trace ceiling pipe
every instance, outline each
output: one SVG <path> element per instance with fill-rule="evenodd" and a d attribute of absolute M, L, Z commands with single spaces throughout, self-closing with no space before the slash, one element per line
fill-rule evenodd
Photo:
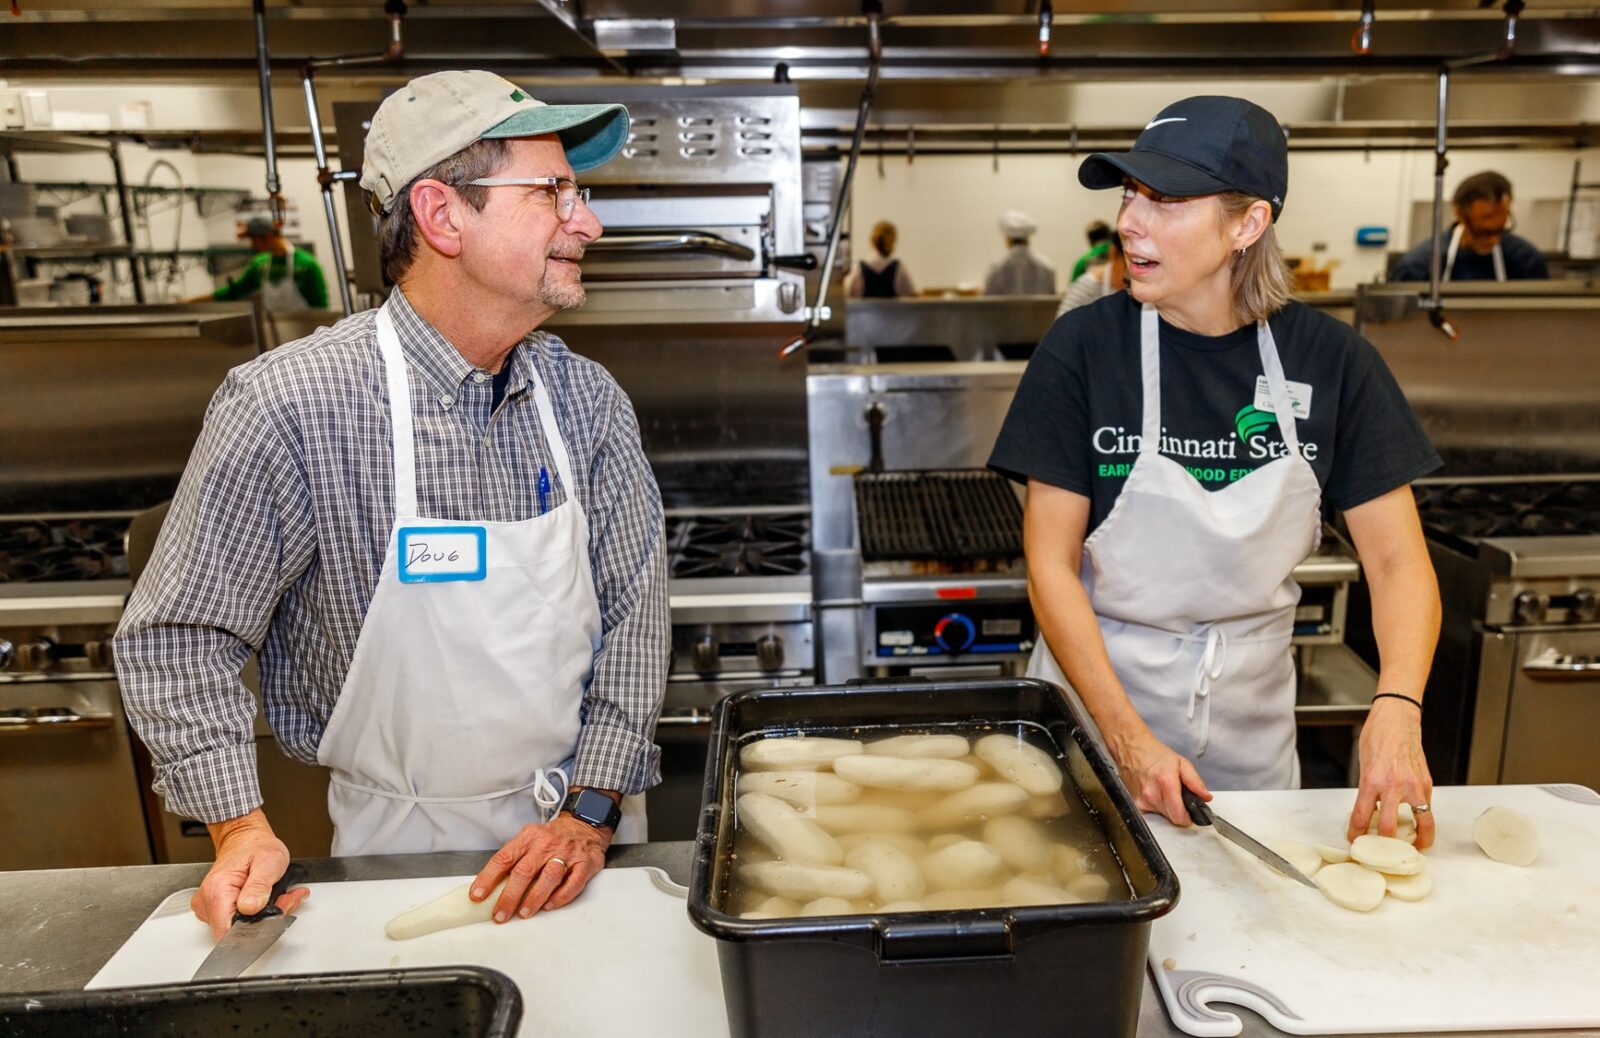
<path fill-rule="evenodd" d="M 278 171 L 271 90 L 271 70 L 265 22 L 265 0 L 253 0 L 253 18 L 266 165 L 266 185 L 270 217 L 278 228 L 282 227 L 285 211 Z"/>
<path fill-rule="evenodd" d="M 1450 69 L 1441 67 L 1438 74 L 1437 111 L 1435 147 L 1435 166 L 1430 267 L 1430 283 L 1428 296 L 1422 305 L 1428 312 L 1430 323 L 1453 341 L 1459 339 L 1459 331 L 1444 313 L 1441 297 L 1443 250 L 1441 238 L 1442 232 L 1444 175 L 1448 165 L 1446 135 Z"/>
<path fill-rule="evenodd" d="M 879 0 L 865 0 L 863 8 L 867 20 L 869 60 L 868 73 L 859 101 L 850 153 L 835 201 L 825 254 L 815 298 L 804 331 L 779 351 L 779 358 L 787 357 L 810 344 L 820 327 L 824 312 L 824 303 L 838 251 L 844 216 L 849 205 L 851 188 L 862 147 L 867 122 L 873 102 L 882 60 L 882 46 L 880 29 L 881 7 Z"/>

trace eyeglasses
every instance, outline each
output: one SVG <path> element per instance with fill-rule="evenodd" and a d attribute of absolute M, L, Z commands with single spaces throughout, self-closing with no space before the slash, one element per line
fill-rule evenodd
<path fill-rule="evenodd" d="M 554 208 L 559 221 L 563 223 L 570 221 L 575 213 L 580 202 L 586 207 L 589 203 L 590 189 L 581 187 L 573 180 L 559 177 L 533 177 L 529 178 L 489 177 L 468 181 L 466 185 L 487 187 L 506 186 L 520 186 L 553 188 Z"/>

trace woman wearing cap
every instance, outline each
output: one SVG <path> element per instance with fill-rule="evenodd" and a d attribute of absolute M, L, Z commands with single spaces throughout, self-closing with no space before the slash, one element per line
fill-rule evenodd
<path fill-rule="evenodd" d="M 1068 313 L 1047 333 L 1024 375 L 989 464 L 1028 486 L 1025 531 L 1031 597 L 1042 635 L 1029 673 L 1071 686 L 1088 709 L 1140 806 L 1187 825 L 1181 790 L 1294 788 L 1299 785 L 1290 640 L 1299 590 L 1290 573 L 1319 544 L 1324 506 L 1343 511 L 1369 581 L 1381 663 L 1379 693 L 1360 739 L 1361 786 L 1349 822 L 1351 836 L 1365 830 L 1380 800 L 1379 830 L 1391 834 L 1402 801 L 1418 811 L 1418 845 L 1432 843 L 1431 783 L 1420 743 L 1420 700 L 1438 633 L 1439 595 L 1408 484 L 1441 464 L 1377 351 L 1346 325 L 1290 299 L 1291 280 L 1272 233 L 1287 191 L 1287 148 L 1273 115 L 1240 98 L 1196 97 L 1173 104 L 1150 122 L 1128 153 L 1090 155 L 1078 172 L 1085 187 L 1124 191 L 1117 227 L 1127 257 L 1129 289 Z"/>

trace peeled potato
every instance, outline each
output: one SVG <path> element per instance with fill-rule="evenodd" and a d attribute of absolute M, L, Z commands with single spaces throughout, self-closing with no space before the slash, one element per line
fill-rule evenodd
<path fill-rule="evenodd" d="M 842 898 L 831 896 L 825 896 L 805 904 L 799 911 L 800 916 L 817 916 L 855 914 L 859 911 L 853 902 Z"/>
<path fill-rule="evenodd" d="M 837 758 L 833 765 L 835 773 L 851 782 L 880 789 L 954 792 L 971 787 L 978 781 L 979 774 L 975 768 L 956 760 L 905 758 L 864 754 Z"/>
<path fill-rule="evenodd" d="M 955 759 L 964 757 L 969 753 L 970 747 L 966 737 L 950 734 L 929 734 L 896 736 L 865 744 L 865 752 L 869 754 L 906 758 L 922 758 Z"/>
<path fill-rule="evenodd" d="M 1053 793 L 1040 795 L 1030 798 L 1025 813 L 1030 817 L 1038 819 L 1045 819 L 1061 817 L 1069 813 L 1071 809 L 1069 803 L 1060 791 Z"/>
<path fill-rule="evenodd" d="M 915 813 L 923 810 L 938 802 L 946 794 L 933 790 L 895 790 L 876 788 L 865 788 L 860 799 L 856 803 L 891 807 Z"/>
<path fill-rule="evenodd" d="M 1415 816 L 1411 805 L 1402 802 L 1397 808 L 1397 826 L 1395 838 L 1414 844 L 1416 837 L 1416 825 Z M 1374 810 L 1367 829 L 1368 835 L 1377 835 L 1381 810 L 1381 801 L 1379 807 Z"/>
<path fill-rule="evenodd" d="M 1271 845 L 1270 849 L 1285 859 L 1305 876 L 1311 877 L 1326 863 L 1318 850 L 1310 845 L 1294 841 L 1282 841 Z"/>
<path fill-rule="evenodd" d="M 826 896 L 854 899 L 865 897 L 872 892 L 872 881 L 866 874 L 854 869 L 836 866 L 781 861 L 744 865 L 738 871 L 741 879 L 764 892 L 797 901 L 807 902 Z"/>
<path fill-rule="evenodd" d="M 1079 903 L 1087 900 L 1054 883 L 1050 876 L 1029 873 L 1015 876 L 1001 886 L 1001 896 L 1006 904 L 1016 906 Z"/>
<path fill-rule="evenodd" d="M 916 816 L 909 811 L 887 806 L 859 803 L 855 804 L 820 805 L 805 813 L 827 832 L 837 835 L 860 833 L 878 834 L 889 833 L 909 833 L 917 827 Z"/>
<path fill-rule="evenodd" d="M 910 900 L 892 902 L 881 906 L 878 911 L 884 913 L 922 912 L 928 910 L 927 904 L 919 900 Z"/>
<path fill-rule="evenodd" d="M 1369 834 L 1357 837 L 1350 847 L 1350 856 L 1354 862 L 1376 871 L 1393 875 L 1412 875 L 1425 869 L 1425 859 L 1413 846 L 1400 839 Z"/>
<path fill-rule="evenodd" d="M 927 851 L 936 851 L 957 843 L 963 842 L 967 837 L 954 833 L 943 833 L 932 836 L 927 843 Z"/>
<path fill-rule="evenodd" d="M 1313 847 L 1324 863 L 1335 864 L 1351 861 L 1348 849 L 1319 844 Z"/>
<path fill-rule="evenodd" d="M 815 804 L 834 804 L 855 802 L 862 794 L 862 787 L 829 772 L 802 771 L 753 771 L 742 774 L 738 780 L 738 793 L 759 793 L 778 798 L 795 807 L 808 807 Z"/>
<path fill-rule="evenodd" d="M 948 829 L 996 815 L 1016 812 L 1029 802 L 1030 794 L 1015 783 L 997 781 L 979 783 L 967 789 L 952 794 L 920 814 L 919 819 L 924 827 L 932 829 Z"/>
<path fill-rule="evenodd" d="M 929 853 L 922 861 L 922 869 L 930 887 L 937 890 L 985 888 L 1000 879 L 1005 870 L 1004 862 L 998 851 L 984 843 L 973 840 L 965 840 Z"/>
<path fill-rule="evenodd" d="M 920 859 L 928 849 L 922 840 L 904 833 L 851 833 L 837 836 L 838 841 L 845 850 L 847 855 L 853 850 L 870 843 L 888 843 L 914 859 Z"/>
<path fill-rule="evenodd" d="M 392 940 L 407 940 L 437 931 L 491 920 L 495 906 L 507 880 L 503 880 L 482 902 L 473 902 L 468 895 L 472 883 L 464 884 L 425 904 L 396 916 L 385 927 L 385 934 Z"/>
<path fill-rule="evenodd" d="M 1016 815 L 1004 815 L 988 819 L 982 830 L 984 841 L 999 851 L 1007 866 L 1018 873 L 1040 872 L 1049 869 L 1052 847 L 1032 821 Z"/>
<path fill-rule="evenodd" d="M 1413 902 L 1422 900 L 1431 891 L 1433 883 L 1428 872 L 1424 871 L 1415 874 L 1399 876 L 1393 875 L 1385 875 L 1386 890 L 1388 895 L 1400 900 Z"/>
<path fill-rule="evenodd" d="M 1327 865 L 1318 872 L 1314 881 L 1328 899 L 1337 905 L 1350 910 L 1364 912 L 1373 910 L 1381 903 L 1386 892 L 1387 884 L 1384 876 L 1353 862 Z"/>
<path fill-rule="evenodd" d="M 1011 735 L 995 734 L 979 739 L 974 749 L 975 754 L 990 764 L 997 774 L 1014 782 L 1033 795 L 1041 795 L 1059 791 L 1063 783 L 1063 775 L 1055 759 L 1043 750 Z"/>
<path fill-rule="evenodd" d="M 881 840 L 867 843 L 848 852 L 846 858 L 847 865 L 866 874 L 873 880 L 874 894 L 879 900 L 891 902 L 921 899 L 926 889 L 925 879 L 918 861 L 890 843 Z"/>
<path fill-rule="evenodd" d="M 1522 866 L 1531 865 L 1537 859 L 1539 851 L 1538 831 L 1527 818 L 1508 808 L 1496 806 L 1485 810 L 1474 822 L 1472 831 L 1473 839 L 1486 855 L 1495 861 Z"/>
<path fill-rule="evenodd" d="M 792 916 L 799 912 L 799 904 L 789 899 L 775 896 L 766 899 L 756 906 L 755 910 L 760 912 L 767 913 L 771 916 Z"/>
<path fill-rule="evenodd" d="M 1089 865 L 1084 854 L 1077 848 L 1063 844 L 1056 844 L 1051 847 L 1051 872 L 1059 883 L 1063 886 L 1089 873 Z"/>
<path fill-rule="evenodd" d="M 793 807 L 778 798 L 758 793 L 747 793 L 738 797 L 736 804 L 738 824 L 781 858 L 795 862 L 835 865 L 844 861 L 844 851 L 831 834 L 815 822 L 803 816 Z"/>
<path fill-rule="evenodd" d="M 747 770 L 819 770 L 829 768 L 837 757 L 863 753 L 863 745 L 860 741 L 831 738 L 793 736 L 789 737 L 765 738 L 746 745 L 740 751 L 740 765 Z"/>
<path fill-rule="evenodd" d="M 1086 873 L 1069 881 L 1064 885 L 1067 891 L 1082 901 L 1103 901 L 1108 899 L 1112 885 L 1108 878 L 1098 873 Z"/>
<path fill-rule="evenodd" d="M 935 911 L 964 910 L 995 907 L 1000 906 L 1005 899 L 998 888 L 990 888 L 936 891 L 923 899 L 927 909 Z"/>

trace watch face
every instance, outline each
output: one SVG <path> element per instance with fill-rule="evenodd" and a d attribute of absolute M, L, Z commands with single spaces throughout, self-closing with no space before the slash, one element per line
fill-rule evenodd
<path fill-rule="evenodd" d="M 585 789 L 571 796 L 567 804 L 567 810 L 581 820 L 595 827 L 614 826 L 613 813 L 620 813 L 617 805 L 607 796 L 597 791 Z"/>

